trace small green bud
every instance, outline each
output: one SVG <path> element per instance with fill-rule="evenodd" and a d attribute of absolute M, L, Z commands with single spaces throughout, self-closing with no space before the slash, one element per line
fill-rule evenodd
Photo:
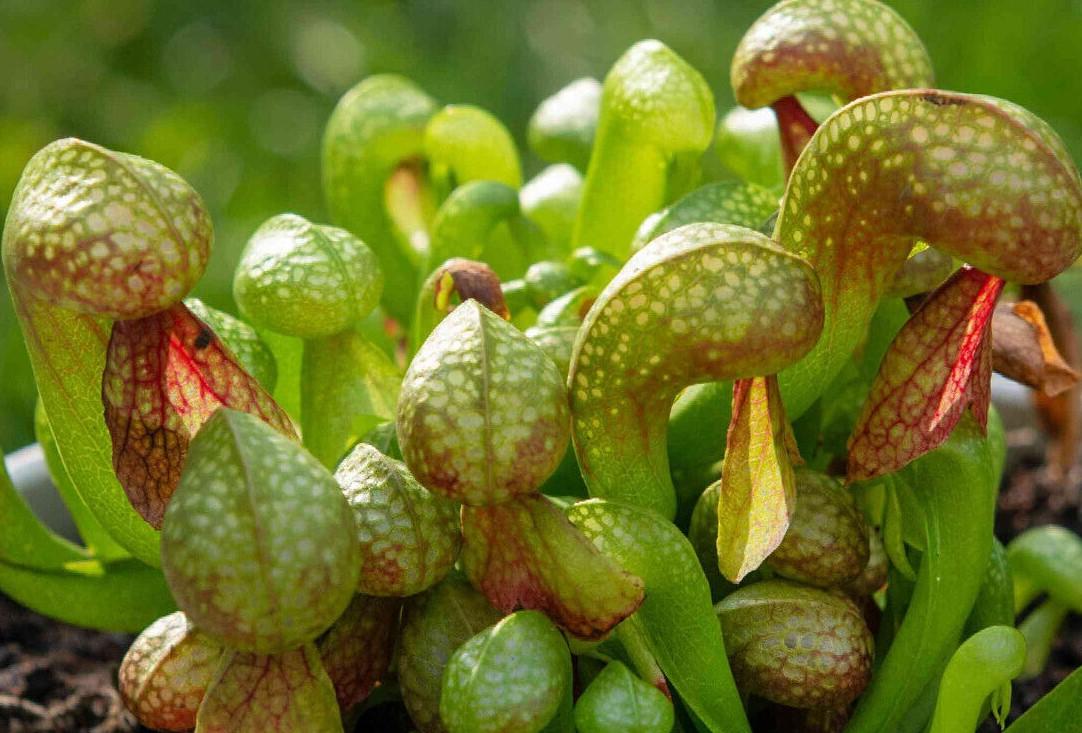
<path fill-rule="evenodd" d="M 565 252 L 570 241 L 582 193 L 583 177 L 573 166 L 566 164 L 555 164 L 547 167 L 524 185 L 519 194 L 521 212 L 539 226 L 548 240 L 558 251 Z"/>
<path fill-rule="evenodd" d="M 533 263 L 528 269 L 523 277 L 535 307 L 540 308 L 557 297 L 577 287 L 583 283 L 573 274 L 568 266 L 562 263 L 547 261 Z"/>
<path fill-rule="evenodd" d="M 572 679 L 571 656 L 564 638 L 544 614 L 536 611 L 522 611 L 513 614 L 467 641 L 452 655 L 444 674 L 439 713 L 449 733 L 538 733 L 556 713 Z"/>
<path fill-rule="evenodd" d="M 783 182 L 782 158 L 778 135 L 778 126 L 774 113 L 768 109 L 749 110 L 742 107 L 735 107 L 727 112 L 719 122 L 715 142 L 715 149 L 724 168 L 743 180 L 769 188 L 780 187 Z"/>
<path fill-rule="evenodd" d="M 631 673 L 624 664 L 615 661 L 608 664 L 589 685 L 576 702 L 574 710 L 574 719 L 578 733 L 670 733 L 674 724 L 674 711 L 672 703 L 661 691 Z"/>
<path fill-rule="evenodd" d="M 244 315 L 256 325 L 283 334 L 309 339 L 333 335 L 346 330 L 362 320 L 378 303 L 382 291 L 383 277 L 377 257 L 365 244 L 344 229 L 314 224 L 295 214 L 283 214 L 270 218 L 253 235 L 244 249 L 234 277 L 234 295 Z"/>

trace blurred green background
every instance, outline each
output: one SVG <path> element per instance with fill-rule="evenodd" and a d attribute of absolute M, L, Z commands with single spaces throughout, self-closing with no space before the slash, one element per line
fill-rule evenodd
<path fill-rule="evenodd" d="M 76 136 L 160 161 L 189 180 L 201 192 L 215 219 L 216 247 L 208 274 L 195 293 L 213 305 L 231 309 L 230 272 L 246 239 L 262 220 L 283 210 L 325 220 L 319 185 L 319 144 L 324 123 L 339 96 L 364 75 L 389 71 L 405 73 L 442 102 L 471 102 L 490 109 L 508 125 L 524 149 L 525 122 L 538 102 L 567 82 L 584 74 L 599 77 L 632 42 L 645 37 L 659 37 L 700 70 L 712 85 L 720 112 L 732 105 L 727 68 L 742 31 L 772 3 L 767 0 L 532 0 L 497 2 L 349 2 L 338 0 L 240 2 L 124 0 L 0 0 L 0 214 L 2 218 L 23 165 L 36 150 L 57 137 Z M 925 39 L 942 88 L 987 93 L 1016 101 L 1046 119 L 1065 139 L 1076 160 L 1082 158 L 1082 0 L 896 0 L 891 3 Z M 7 293 L 0 282 L 0 444 L 10 450 L 32 440 L 33 383 Z M 540 161 L 526 155 L 527 173 L 538 170 Z"/>

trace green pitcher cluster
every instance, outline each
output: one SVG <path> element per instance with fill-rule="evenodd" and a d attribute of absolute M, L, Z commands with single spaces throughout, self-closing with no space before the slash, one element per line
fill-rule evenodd
<path fill-rule="evenodd" d="M 342 98 L 328 121 L 321 157 L 329 223 L 281 212 L 252 232 L 233 277 L 238 318 L 187 297 L 206 267 L 213 239 L 210 218 L 192 187 L 160 164 L 77 140 L 55 141 L 27 163 L 3 231 L 3 265 L 39 385 L 36 431 L 50 472 L 84 542 L 74 545 L 43 527 L 0 471 L 0 590 L 32 608 L 75 624 L 141 632 L 122 663 L 118 682 L 125 703 L 143 724 L 162 731 L 363 731 L 390 705 L 420 733 L 731 733 L 749 730 L 972 732 L 989 713 L 1005 722 L 1012 678 L 1040 673 L 1066 615 L 1082 612 L 1082 538 L 1059 528 L 1033 529 L 1004 547 L 993 539 L 994 504 L 1006 454 L 1002 427 L 990 402 L 996 304 L 1012 283 L 1042 283 L 1082 255 L 1082 180 L 1057 135 L 1034 114 L 1003 100 L 935 89 L 932 61 L 907 22 L 876 0 L 783 0 L 751 25 L 730 67 L 737 107 L 716 120 L 712 92 L 700 73 L 659 40 L 634 43 L 602 80 L 579 78 L 540 103 L 524 134 L 545 168 L 528 181 L 511 133 L 485 109 L 442 103 L 395 74 L 366 78 Z M 1009 730 L 1059 730 L 1082 690 L 1077 671 Z"/>

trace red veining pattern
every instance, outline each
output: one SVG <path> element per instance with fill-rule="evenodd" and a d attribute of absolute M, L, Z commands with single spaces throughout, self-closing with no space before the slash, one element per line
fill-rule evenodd
<path fill-rule="evenodd" d="M 538 495 L 529 495 L 491 506 L 476 507 L 464 506 L 462 510 L 463 549 L 462 562 L 471 581 L 499 611 L 508 613 L 518 608 L 544 611 L 556 623 L 578 637 L 589 639 L 600 638 L 637 609 L 643 599 L 642 580 L 624 571 L 600 553 L 548 498 Z"/>
<path fill-rule="evenodd" d="M 331 721 L 337 719 L 339 715 L 326 673 L 320 668 L 318 652 L 310 645 L 275 655 L 262 655 L 244 652 L 228 652 L 199 710 L 197 729 L 209 733 L 232 733 L 254 731 L 265 733 L 287 733 L 298 730 L 330 730 Z"/>
<path fill-rule="evenodd" d="M 862 480 L 893 472 L 947 440 L 967 405 L 982 428 L 986 425 L 990 393 L 991 363 L 990 320 L 1005 281 L 968 266 L 959 270 L 930 296 L 896 336 L 882 362 L 862 414 L 849 440 L 849 480 Z"/>
<path fill-rule="evenodd" d="M 189 442 L 204 423 L 221 405 L 254 414 L 290 437 L 297 437 L 291 420 L 254 378 L 248 375 L 214 333 L 181 303 L 169 309 L 141 319 L 114 322 L 107 354 L 102 391 L 106 425 L 112 438 L 113 464 L 118 478 L 134 508 L 153 526 L 160 527 L 166 506 L 181 476 Z"/>

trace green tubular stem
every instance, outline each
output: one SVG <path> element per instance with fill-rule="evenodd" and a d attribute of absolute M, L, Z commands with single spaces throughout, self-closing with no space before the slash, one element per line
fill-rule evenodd
<path fill-rule="evenodd" d="M 541 159 L 551 163 L 566 161 L 582 172 L 587 169 L 593 146 L 598 121 L 602 92 L 602 84 L 594 78 L 584 77 L 571 82 L 541 103 L 529 121 L 527 135 L 529 146 Z"/>
<path fill-rule="evenodd" d="M 508 185 L 493 181 L 472 181 L 456 188 L 440 208 L 433 222 L 430 247 L 423 273 L 425 278 L 437 267 L 451 258 L 481 259 L 491 266 L 503 280 L 523 275 L 531 254 L 527 230 L 513 231 L 501 237 L 495 237 L 500 224 L 510 225 L 521 220 L 518 193 Z"/>
<path fill-rule="evenodd" d="M 1054 600 L 1050 599 L 1041 604 L 1022 620 L 1018 628 L 1025 638 L 1026 644 L 1026 657 L 1022 675 L 1023 679 L 1031 679 L 1039 676 L 1044 669 L 1050 654 L 1052 644 L 1068 612 L 1068 608 Z"/>
<path fill-rule="evenodd" d="M 597 142 L 589 166 L 578 217 L 572 236 L 573 247 L 590 246 L 623 259 L 629 250 L 637 227 L 641 220 L 661 207 L 666 203 L 668 160 L 662 152 L 622 136 L 619 131 L 602 128 L 598 135 Z M 621 180 L 633 180 L 635 185 L 618 185 Z M 594 181 L 604 181 L 606 185 L 597 185 Z"/>
<path fill-rule="evenodd" d="M 96 558 L 102 560 L 110 560 L 128 557 L 129 553 L 114 540 L 98 521 L 77 490 L 60 456 L 55 437 L 42 403 L 39 398 L 35 412 L 35 436 L 42 448 L 51 479 L 69 512 L 83 542 L 90 553 Z"/>
<path fill-rule="evenodd" d="M 90 561 L 90 556 L 81 548 L 54 533 L 39 520 L 21 493 L 16 490 L 5 469 L 2 452 L 0 455 L 0 517 L 3 521 L 3 532 L 0 536 L 0 563 L 21 567 L 34 571 L 60 571 L 70 564 Z"/>
<path fill-rule="evenodd" d="M 1007 558 L 1015 579 L 1014 592 L 1014 607 L 1016 612 L 1021 612 L 1025 607 L 1042 593 L 1046 593 L 1054 600 L 1076 613 L 1082 613 L 1082 537 L 1067 529 L 1056 525 L 1045 525 L 1027 530 L 1010 542 L 1007 551 Z"/>
<path fill-rule="evenodd" d="M 273 396 L 282 408 L 299 424 L 301 420 L 301 398 L 300 389 L 304 342 L 299 338 L 278 333 L 268 329 L 260 329 L 258 333 L 262 341 L 266 343 L 274 357 L 277 369 L 277 378 Z"/>
<path fill-rule="evenodd" d="M 520 206 L 524 215 L 539 226 L 555 252 L 561 257 L 569 254 L 571 236 L 582 194 L 583 176 L 570 164 L 555 164 L 547 167 L 524 185 L 519 194 Z"/>
<path fill-rule="evenodd" d="M 989 436 L 984 439 L 971 419 L 962 422 L 945 445 L 908 465 L 898 476 L 911 488 L 924 513 L 926 542 L 912 599 L 890 647 L 859 702 L 847 728 L 848 733 L 884 733 L 899 730 L 927 686 L 937 677 L 959 636 L 976 599 L 991 550 L 995 502 L 999 476 L 993 470 L 1004 447 L 1002 427 L 993 411 L 989 421 Z"/>
<path fill-rule="evenodd" d="M 616 635 L 632 665 L 640 677 L 658 689 L 667 692 L 668 687 L 664 674 L 650 650 L 648 640 L 641 625 L 634 623 L 622 623 L 616 630 Z"/>
<path fill-rule="evenodd" d="M 1013 626 L 1015 621 L 1012 574 L 1007 560 L 1005 548 L 997 539 L 993 538 L 992 549 L 978 596 L 965 627 L 963 636 L 967 637 L 986 627 L 996 625 Z"/>
<path fill-rule="evenodd" d="M 957 733 L 974 730 L 981 720 L 983 704 L 991 697 L 993 711 L 1002 723 L 1010 707 L 1010 681 L 1021 673 L 1026 652 L 1026 642 L 1021 633 L 1012 627 L 997 625 L 987 628 L 970 637 L 955 651 L 947 665 L 940 683 L 938 699 L 928 733 Z"/>
<path fill-rule="evenodd" d="M 708 86 L 699 73 L 663 44 L 653 39 L 635 44 L 615 64 L 604 82 L 600 118 L 572 240 L 573 247 L 590 246 L 624 260 L 627 255 L 637 228 L 645 218 L 684 191 L 670 191 L 670 173 L 675 173 L 679 189 L 684 189 L 697 172 L 695 157 L 705 151 L 713 135 L 714 103 Z"/>
<path fill-rule="evenodd" d="M 102 415 L 101 387 L 110 324 L 107 320 L 80 314 L 41 301 L 12 289 L 12 295 L 23 332 L 42 402 L 52 423 L 58 451 L 76 489 L 99 523 L 117 543 L 139 560 L 155 567 L 159 565 L 159 534 L 133 508 L 113 471 L 110 439 Z"/>
<path fill-rule="evenodd" d="M 387 183 L 396 169 L 424 155 L 424 128 L 437 109 L 436 102 L 413 83 L 399 76 L 379 75 L 366 79 L 344 95 L 331 115 L 323 140 L 323 188 L 332 220 L 357 236 L 375 251 L 387 279 L 382 298 L 383 305 L 393 317 L 407 325 L 412 314 L 418 282 L 416 253 L 397 236 L 394 223 L 387 209 Z"/>
<path fill-rule="evenodd" d="M 353 445 L 378 424 L 394 418 L 394 411 L 401 376 L 389 357 L 355 330 L 351 329 L 322 339 L 305 340 L 300 379 L 302 434 L 305 447 L 325 466 L 332 470 Z"/>

